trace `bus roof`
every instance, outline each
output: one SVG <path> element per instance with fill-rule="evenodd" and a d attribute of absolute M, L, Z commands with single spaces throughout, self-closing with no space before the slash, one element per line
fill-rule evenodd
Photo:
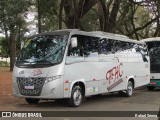
<path fill-rule="evenodd" d="M 140 42 L 136 40 L 132 39 L 131 39 L 128 37 L 124 35 L 117 34 L 111 33 L 100 31 L 90 31 L 92 32 L 81 31 L 77 29 L 62 29 L 62 31 L 65 30 L 65 31 L 68 30 L 73 34 L 80 34 L 88 36 L 100 37 L 104 37 L 105 38 L 118 40 L 122 41 L 131 42 L 142 44 L 145 44 L 142 42 Z M 58 31 L 60 31 L 59 29 Z"/>
<path fill-rule="evenodd" d="M 99 31 L 92 31 L 90 32 L 82 31 L 78 29 L 60 29 L 62 30 L 58 30 L 51 32 L 47 32 L 41 33 L 36 35 L 40 35 L 41 34 L 41 35 L 48 34 L 55 34 L 55 32 L 62 33 L 62 34 L 67 32 L 73 34 L 80 34 L 88 36 L 100 37 L 104 37 L 104 38 L 117 40 L 129 42 L 132 42 L 140 44 L 146 44 L 144 43 L 143 42 L 132 39 L 131 39 L 128 37 L 124 35 L 117 34 L 105 32 Z"/>
<path fill-rule="evenodd" d="M 140 40 L 143 42 L 149 42 L 156 41 L 160 41 L 160 37 L 151 37 L 153 38 L 148 38 Z"/>

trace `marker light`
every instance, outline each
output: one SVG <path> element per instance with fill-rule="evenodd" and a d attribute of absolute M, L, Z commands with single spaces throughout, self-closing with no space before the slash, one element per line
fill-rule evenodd
<path fill-rule="evenodd" d="M 156 82 L 150 82 L 150 85 L 156 85 Z"/>
<path fill-rule="evenodd" d="M 57 75 L 57 76 L 46 77 L 45 80 L 45 84 L 54 80 L 61 78 L 61 75 Z"/>

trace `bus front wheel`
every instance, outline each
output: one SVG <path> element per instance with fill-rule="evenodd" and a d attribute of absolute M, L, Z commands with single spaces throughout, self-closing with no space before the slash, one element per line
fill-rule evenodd
<path fill-rule="evenodd" d="M 81 102 L 82 104 L 83 99 L 83 95 L 82 90 L 80 86 L 74 86 L 72 90 L 71 96 L 72 97 L 68 99 L 68 102 L 69 106 L 76 107 L 80 106 Z"/>
<path fill-rule="evenodd" d="M 153 91 L 154 90 L 154 86 L 147 86 L 147 88 L 149 91 Z"/>
<path fill-rule="evenodd" d="M 38 104 L 38 103 L 40 99 L 29 98 L 25 98 L 25 101 L 30 104 Z"/>

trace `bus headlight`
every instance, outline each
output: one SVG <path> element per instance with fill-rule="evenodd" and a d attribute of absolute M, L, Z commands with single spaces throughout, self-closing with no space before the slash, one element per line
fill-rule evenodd
<path fill-rule="evenodd" d="M 61 78 L 61 75 L 57 75 L 57 76 L 46 77 L 45 80 L 45 84 L 54 80 Z"/>

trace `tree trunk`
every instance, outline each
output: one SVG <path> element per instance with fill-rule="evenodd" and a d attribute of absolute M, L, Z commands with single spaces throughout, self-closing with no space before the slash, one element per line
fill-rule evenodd
<path fill-rule="evenodd" d="M 104 27 L 106 25 L 105 22 L 106 21 L 105 18 L 106 18 L 105 14 L 106 13 L 105 10 L 103 8 L 107 8 L 105 7 L 105 4 L 102 3 L 101 0 L 99 0 L 98 4 L 97 5 L 98 5 L 98 11 L 99 13 L 98 14 L 99 14 L 99 25 L 100 25 L 100 29 L 101 31 L 104 31 Z M 103 7 L 104 6 L 104 7 Z"/>
<path fill-rule="evenodd" d="M 10 36 L 10 71 L 13 71 L 14 63 L 15 63 L 16 53 L 16 41 L 14 37 Z"/>
<path fill-rule="evenodd" d="M 65 0 L 61 0 L 59 11 L 59 17 L 58 15 L 59 19 L 59 29 L 62 29 L 62 13 Z"/>
<path fill-rule="evenodd" d="M 74 28 L 84 30 L 84 28 L 81 21 L 86 14 L 98 1 L 99 0 L 79 0 L 78 4 L 77 1 L 73 0 L 66 0 L 64 6 L 65 16 L 66 14 L 65 19 L 66 22 L 65 23 L 67 27 L 68 28 L 72 29 Z"/>
<path fill-rule="evenodd" d="M 72 29 L 76 27 L 74 27 L 75 25 L 74 12 L 72 0 L 66 0 L 64 5 L 65 15 L 66 15 L 65 18 L 67 28 Z"/>
<path fill-rule="evenodd" d="M 134 9 L 134 5 L 131 4 L 131 23 L 135 36 L 138 41 L 139 39 L 139 37 L 137 33 L 134 21 L 134 17 L 136 10 Z"/>
<path fill-rule="evenodd" d="M 157 26 L 158 32 L 157 36 L 160 37 L 160 1 L 158 0 L 157 3 L 157 15 L 158 17 L 157 22 Z"/>
<path fill-rule="evenodd" d="M 37 9 L 38 13 L 38 33 L 39 33 L 43 32 L 41 30 L 41 13 L 40 6 L 41 8 L 40 4 L 40 0 L 37 0 L 37 7 L 38 11 Z"/>
<path fill-rule="evenodd" d="M 111 11 L 110 14 L 107 24 L 107 29 L 104 31 L 109 32 L 115 32 L 116 22 L 118 14 L 118 11 L 120 7 L 121 0 L 114 0 L 113 6 Z"/>

